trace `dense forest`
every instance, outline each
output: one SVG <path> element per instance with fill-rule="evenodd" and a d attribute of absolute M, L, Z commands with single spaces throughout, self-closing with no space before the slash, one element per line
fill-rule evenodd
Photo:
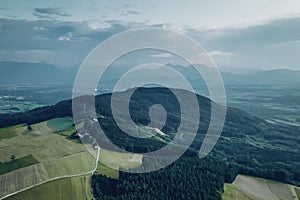
<path fill-rule="evenodd" d="M 249 115 L 245 112 L 234 108 L 227 108 L 227 115 L 221 137 L 213 150 L 209 155 L 210 159 L 199 160 L 196 154 L 199 150 L 209 124 L 210 117 L 211 101 L 207 98 L 197 95 L 200 109 L 200 125 L 196 136 L 190 148 L 181 159 L 177 161 L 167 168 L 159 171 L 147 174 L 131 174 L 121 173 L 120 180 L 112 181 L 100 176 L 93 176 L 93 183 L 95 194 L 103 196 L 108 199 L 119 198 L 126 198 L 130 189 L 133 196 L 144 194 L 146 200 L 148 195 L 154 196 L 159 194 L 168 196 L 169 199 L 180 197 L 177 195 L 200 195 L 202 199 L 219 198 L 223 185 L 224 180 L 229 182 L 233 180 L 232 176 L 238 173 L 272 179 L 294 184 L 300 186 L 300 148 L 299 127 L 269 124 L 265 121 Z M 150 122 L 149 113 L 150 106 L 154 104 L 162 104 L 167 113 L 167 119 L 162 131 L 167 134 L 170 141 L 173 137 L 180 123 L 180 109 L 178 101 L 169 89 L 163 88 L 140 88 L 134 92 L 129 104 L 131 117 L 137 124 L 146 125 Z M 100 116 L 98 120 L 107 137 L 115 144 L 121 148 L 133 152 L 141 153 L 153 151 L 167 145 L 153 138 L 139 139 L 126 134 L 116 125 L 111 110 L 111 94 L 104 94 L 96 97 L 96 110 Z M 67 100 L 52 106 L 43 107 L 28 112 L 8 115 L 0 115 L 0 127 L 24 123 L 31 124 L 57 117 L 72 116 L 72 100 Z M 99 190 L 97 186 L 109 183 L 116 193 L 111 195 Z M 182 187 L 181 194 L 177 194 L 174 190 L 181 185 Z M 183 96 L 187 95 L 188 91 L 180 90 L 179 93 Z M 195 196 L 183 196 L 187 199 L 195 199 Z M 175 181 L 176 184 L 170 184 L 170 180 Z M 105 147 L 105 141 L 100 145 Z M 130 185 L 136 185 L 133 190 Z M 84 98 L 95 98 L 95 97 L 80 97 Z M 204 191 L 207 195 L 202 197 Z M 160 185 L 165 186 L 163 190 Z M 89 123 L 85 123 L 86 128 Z M 207 186 L 202 188 L 203 184 Z M 148 188 L 146 193 L 145 188 Z"/>
<path fill-rule="evenodd" d="M 236 177 L 236 170 L 228 168 L 224 163 L 211 158 L 199 159 L 196 157 L 190 157 L 185 155 L 169 166 L 163 169 L 157 171 L 144 174 L 135 174 L 120 172 L 120 178 L 117 180 L 111 179 L 101 175 L 94 175 L 92 179 L 92 184 L 94 195 L 97 199 L 133 199 L 167 199 L 171 200 L 184 199 L 211 200 L 216 200 L 221 199 L 221 195 L 223 190 L 224 181 L 230 182 Z"/>

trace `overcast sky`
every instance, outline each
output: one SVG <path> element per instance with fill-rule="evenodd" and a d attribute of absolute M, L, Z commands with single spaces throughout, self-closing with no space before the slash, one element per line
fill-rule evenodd
<path fill-rule="evenodd" d="M 160 1 L 142 1 L 138 0 L 124 1 L 111 1 L 88 0 L 66 1 L 62 0 L 42 1 L 38 0 L 34 1 L 0 0 L 0 60 L 35 62 L 45 62 L 63 67 L 78 66 L 89 52 L 100 42 L 112 35 L 133 28 L 154 26 L 174 29 L 185 33 L 200 43 L 208 52 L 222 71 L 239 71 L 280 68 L 299 69 L 300 45 L 300 0 L 294 0 L 212 0 L 176 1 L 172 0 Z M 162 62 L 169 62 L 167 54 L 160 56 Z"/>

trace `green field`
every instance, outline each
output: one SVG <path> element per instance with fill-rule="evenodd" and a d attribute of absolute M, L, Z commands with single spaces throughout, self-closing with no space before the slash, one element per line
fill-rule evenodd
<path fill-rule="evenodd" d="M 298 198 L 299 200 L 300 198 L 300 188 L 295 187 L 295 192 Z"/>
<path fill-rule="evenodd" d="M 99 163 L 97 168 L 96 173 L 101 174 L 107 177 L 109 177 L 115 179 L 119 179 L 119 171 L 106 166 L 104 164 L 100 163 Z"/>
<path fill-rule="evenodd" d="M 26 126 L 22 125 L 5 128 L 0 130 L 0 134 L 5 135 L 15 135 L 12 137 L 8 137 L 4 140 L 0 140 L 0 186 L 0 198 L 20 190 L 56 177 L 77 175 L 91 172 L 95 165 L 97 150 L 91 145 L 86 145 L 77 142 L 66 137 L 75 131 L 69 118 L 60 118 L 31 125 L 32 130 L 28 131 Z M 79 194 L 85 194 L 79 188 L 90 188 L 90 181 L 83 182 L 81 178 L 67 179 L 59 180 L 44 184 L 23 192 L 9 199 L 45 199 L 49 195 L 49 199 L 77 199 L 73 195 L 78 195 L 78 199 L 85 199 Z M 118 170 L 120 167 L 128 169 L 139 167 L 142 163 L 142 156 L 138 154 L 119 153 L 101 149 L 99 164 L 96 173 L 102 174 L 116 179 L 120 178 Z M 17 159 L 11 162 L 11 155 L 15 155 Z M 114 170 L 105 166 L 113 166 Z M 58 194 L 55 194 L 56 189 Z"/>
<path fill-rule="evenodd" d="M 112 168 L 116 170 L 119 170 L 119 168 L 127 169 L 131 169 L 139 167 L 142 165 L 142 155 L 138 154 L 130 153 L 122 153 L 110 151 L 103 149 L 101 149 L 100 153 L 100 157 L 99 161 L 103 164 Z"/>
<path fill-rule="evenodd" d="M 283 183 L 265 179 L 240 175 L 238 175 L 235 181 L 231 184 L 224 184 L 224 192 L 221 199 L 228 200 L 272 200 L 276 199 L 293 200 L 299 200 L 299 188 L 295 187 L 295 186 Z"/>
<path fill-rule="evenodd" d="M 2 141 L 0 139 L 0 148 L 1 152 L 0 157 L 0 162 L 6 162 L 10 161 L 10 156 L 15 154 L 17 158 L 26 157 L 24 156 L 32 155 L 40 162 L 52 160 L 74 154 L 87 151 L 85 147 L 81 144 L 76 143 L 69 140 L 64 137 L 57 134 L 53 134 L 53 130 L 47 127 L 47 122 L 44 122 L 32 125 L 32 131 L 21 134 L 16 137 Z"/>
<path fill-rule="evenodd" d="M 269 188 L 279 199 L 294 200 L 294 188 L 289 185 L 277 182 L 269 181 L 267 181 L 268 186 Z"/>
<path fill-rule="evenodd" d="M 252 200 L 252 199 L 248 197 L 241 191 L 235 186 L 231 184 L 225 184 L 224 187 L 224 191 L 225 191 L 222 196 L 222 199 L 225 200 Z"/>
<path fill-rule="evenodd" d="M 38 162 L 32 155 L 28 155 L 28 156 L 21 158 L 10 161 L 11 162 L 0 163 L 0 175 L 3 174 L 7 173 L 14 170 L 28 166 L 35 164 L 39 163 Z"/>
<path fill-rule="evenodd" d="M 5 199 L 10 200 L 34 200 L 38 199 L 43 200 L 89 200 L 93 199 L 91 188 L 91 176 L 87 176 L 83 177 L 78 177 L 66 178 L 53 181 L 33 188 L 17 194 Z"/>
<path fill-rule="evenodd" d="M 44 168 L 49 176 L 49 177 L 53 177 L 71 175 L 84 173 L 91 172 L 94 167 L 95 163 L 95 159 L 90 153 L 86 151 L 87 152 L 78 153 L 67 156 L 53 160 L 51 160 L 43 162 L 44 166 Z"/>
<path fill-rule="evenodd" d="M 142 164 L 142 155 L 138 154 L 128 153 L 123 153 L 115 152 L 103 149 L 101 149 L 100 153 L 100 157 L 98 167 L 96 171 L 96 173 L 104 175 L 111 178 L 118 179 L 119 177 L 119 168 L 128 169 L 132 169 L 140 167 Z"/>
<path fill-rule="evenodd" d="M 1 184 L 0 191 L 0 198 L 9 194 L 13 193 L 22 189 L 27 188 L 31 186 L 41 182 L 47 180 L 49 176 L 48 175 L 44 169 L 43 164 L 39 163 L 38 164 L 27 166 L 29 167 L 24 167 L 17 170 L 11 171 L 11 172 L 0 175 L 0 186 Z"/>
<path fill-rule="evenodd" d="M 72 128 L 73 123 L 73 119 L 69 117 L 66 117 L 62 118 L 58 118 L 52 119 L 47 121 L 47 126 L 55 132 L 59 132 L 68 130 Z"/>
<path fill-rule="evenodd" d="M 4 140 L 0 140 L 0 163 L 2 163 L 1 167 L 3 171 L 0 176 L 0 198 L 6 195 L 41 182 L 53 178 L 61 176 L 80 174 L 91 172 L 94 167 L 96 159 L 87 149 L 84 145 L 69 139 L 64 136 L 58 134 L 54 134 L 55 131 L 48 127 L 47 122 L 44 122 L 31 125 L 32 131 L 27 130 L 26 126 L 16 126 L 7 128 L 0 131 L 2 134 L 17 133 L 15 137 L 8 138 Z M 15 161 L 11 161 L 11 155 L 15 155 L 17 159 Z M 67 134 L 69 130 L 65 131 L 62 131 L 61 134 Z M 65 120 L 59 119 L 56 123 L 59 121 L 65 123 Z"/>
<path fill-rule="evenodd" d="M 5 139 L 7 139 L 18 136 L 19 133 L 25 130 L 25 129 L 24 125 L 16 125 L 18 126 L 13 126 L 4 128 L 0 128 L 0 140 Z"/>

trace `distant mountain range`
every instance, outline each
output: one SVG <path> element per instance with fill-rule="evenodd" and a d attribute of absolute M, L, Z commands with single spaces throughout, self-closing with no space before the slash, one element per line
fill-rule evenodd
<path fill-rule="evenodd" d="M 272 70 L 259 70 L 243 73 L 239 73 L 221 72 L 222 77 L 225 85 L 262 85 L 285 86 L 295 86 L 300 83 L 300 71 L 296 70 L 282 69 L 276 69 Z M 168 65 L 181 73 L 186 77 L 193 82 L 197 82 L 202 81 L 194 68 L 190 66 L 183 67 L 179 65 Z M 200 69 L 209 74 L 210 69 L 207 67 L 198 65 Z"/>
<path fill-rule="evenodd" d="M 65 72 L 62 70 L 52 65 L 44 63 L 35 63 L 15 62 L 0 62 L 0 83 L 3 84 L 52 84 L 69 83 L 72 79 L 69 73 Z"/>
<path fill-rule="evenodd" d="M 74 72 L 62 70 L 56 66 L 44 63 L 9 62 L 0 62 L 0 84 L 49 84 L 72 83 L 75 77 Z M 296 86 L 300 84 L 300 71 L 284 69 L 277 69 L 275 70 L 261 70 L 239 74 L 235 73 L 221 72 L 225 85 L 255 85 Z M 195 85 L 204 84 L 203 80 L 192 66 L 185 66 L 168 64 L 168 66 L 176 70 Z M 106 75 L 103 79 L 103 83 L 106 88 L 112 88 L 119 78 L 124 72 L 123 68 L 114 67 L 106 73 Z M 158 79 L 162 78 L 178 81 L 177 77 L 168 76 L 168 77 L 159 74 L 157 69 L 152 69 L 149 73 L 153 73 Z M 199 66 L 203 71 L 209 72 L 210 68 L 203 66 Z M 141 74 L 136 78 L 144 79 L 145 74 Z"/>

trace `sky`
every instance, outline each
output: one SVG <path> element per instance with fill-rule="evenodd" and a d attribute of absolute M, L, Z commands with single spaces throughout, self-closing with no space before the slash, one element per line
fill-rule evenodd
<path fill-rule="evenodd" d="M 37 62 L 44 62 L 65 68 L 78 67 L 83 60 L 96 45 L 113 35 L 133 28 L 150 27 L 160 27 L 179 31 L 191 37 L 206 49 L 221 71 L 237 72 L 264 69 L 286 68 L 295 70 L 299 69 L 300 43 L 300 0 L 246 0 L 242 1 L 236 0 L 201 0 L 181 1 L 177 0 L 153 1 L 143 1 L 133 0 L 129 1 L 87 0 L 66 1 L 62 0 L 42 1 L 38 0 L 32 1 L 0 0 L 0 61 Z M 165 64 L 173 61 L 165 52 L 157 55 L 149 55 L 149 57 L 158 59 Z"/>

